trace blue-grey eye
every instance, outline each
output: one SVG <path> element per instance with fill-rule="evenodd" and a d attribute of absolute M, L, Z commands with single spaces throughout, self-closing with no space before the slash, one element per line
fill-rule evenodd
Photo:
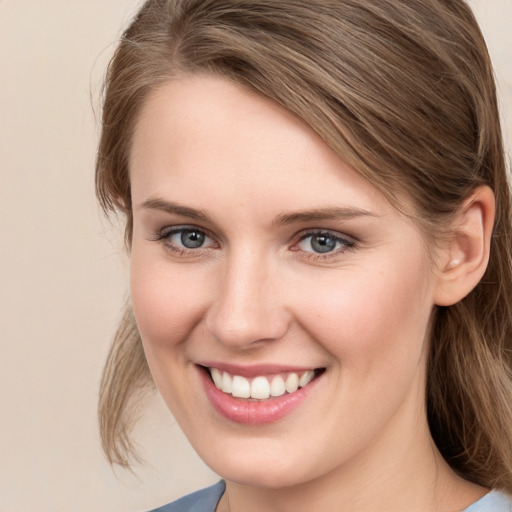
<path fill-rule="evenodd" d="M 189 229 L 185 229 L 181 231 L 180 238 L 181 244 L 185 247 L 189 249 L 195 249 L 203 246 L 205 242 L 206 236 L 203 232 L 197 230 Z"/>
<path fill-rule="evenodd" d="M 307 252 L 313 252 L 323 254 L 331 252 L 343 246 L 341 239 L 329 233 L 318 233 L 316 234 L 311 234 L 306 236 L 300 241 L 298 245 L 301 250 Z"/>
<path fill-rule="evenodd" d="M 165 239 L 168 245 L 184 249 L 190 249 L 190 250 L 214 246 L 214 242 L 204 231 L 192 227 L 188 228 L 184 227 L 185 228 L 175 228 L 167 232 L 162 234 L 162 238 Z"/>

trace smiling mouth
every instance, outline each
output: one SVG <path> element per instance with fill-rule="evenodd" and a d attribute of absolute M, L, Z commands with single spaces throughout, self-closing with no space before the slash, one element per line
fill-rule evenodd
<path fill-rule="evenodd" d="M 292 394 L 306 386 L 326 370 L 324 368 L 307 370 L 300 372 L 288 372 L 271 375 L 263 375 L 252 378 L 248 378 L 238 375 L 232 375 L 229 372 L 210 367 L 205 369 L 209 374 L 216 388 L 226 394 L 236 398 L 259 400 L 265 400 L 282 396 L 288 394 Z"/>

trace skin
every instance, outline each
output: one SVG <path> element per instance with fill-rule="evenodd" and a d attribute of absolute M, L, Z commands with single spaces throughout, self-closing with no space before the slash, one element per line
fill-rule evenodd
<path fill-rule="evenodd" d="M 440 456 L 430 436 L 425 413 L 425 371 L 431 314 L 438 297 L 448 285 L 441 277 L 450 254 L 433 248 L 434 262 L 427 256 L 426 241 L 416 226 L 397 212 L 376 188 L 339 159 L 309 127 L 281 107 L 219 77 L 186 75 L 159 87 L 147 100 L 135 130 L 130 160 L 134 224 L 131 258 L 131 284 L 133 307 L 151 372 L 162 396 L 202 459 L 228 482 L 219 511 L 287 511 L 316 510 L 373 511 L 461 511 L 486 491 L 455 476 Z M 273 424 L 241 425 L 219 416 L 207 397 L 196 365 L 206 360 L 240 364 L 290 364 L 308 368 L 326 368 L 310 394 L 296 410 Z M 205 244 L 195 249 L 184 249 L 180 236 L 184 227 L 206 233 Z M 339 239 L 332 252 L 318 254 L 312 243 L 318 230 Z"/>

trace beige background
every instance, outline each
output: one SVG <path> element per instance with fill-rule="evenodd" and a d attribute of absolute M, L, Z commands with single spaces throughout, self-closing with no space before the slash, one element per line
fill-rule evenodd
<path fill-rule="evenodd" d="M 135 434 L 148 463 L 133 475 L 118 470 L 114 475 L 101 454 L 96 424 L 96 397 L 101 369 L 127 290 L 127 266 L 118 229 L 104 220 L 97 209 L 93 191 L 94 154 L 98 128 L 92 108 L 97 108 L 101 78 L 117 37 L 141 1 L 127 0 L 0 0 L 0 449 L 0 512 L 52 511 L 139 512 L 154 507 L 217 479 L 196 457 L 157 396 L 152 400 Z M 472 0 L 488 41 L 497 72 L 509 147 L 512 133 L 512 0 Z"/>

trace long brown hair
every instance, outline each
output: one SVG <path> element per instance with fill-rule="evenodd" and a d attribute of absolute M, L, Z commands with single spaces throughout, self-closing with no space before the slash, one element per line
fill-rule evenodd
<path fill-rule="evenodd" d="M 214 72 L 279 103 L 312 127 L 332 149 L 400 208 L 399 198 L 405 194 L 416 206 L 415 221 L 433 243 L 468 196 L 482 183 L 491 187 L 496 196 L 497 211 L 489 265 L 484 278 L 468 296 L 453 306 L 438 309 L 434 314 L 427 383 L 427 412 L 433 439 L 448 462 L 462 477 L 485 486 L 512 490 L 512 302 L 511 205 L 492 68 L 484 40 L 469 7 L 461 0 L 202 0 L 148 0 L 123 36 L 109 67 L 105 87 L 102 131 L 97 160 L 96 181 L 98 198 L 105 211 L 121 211 L 126 217 L 126 241 L 130 245 L 132 224 L 129 170 L 129 153 L 134 126 L 146 98 L 158 85 L 183 73 Z M 103 447 L 110 461 L 127 466 L 134 450 L 129 437 L 134 399 L 151 380 L 132 313 L 128 306 L 109 354 L 101 385 L 99 410 Z"/>

